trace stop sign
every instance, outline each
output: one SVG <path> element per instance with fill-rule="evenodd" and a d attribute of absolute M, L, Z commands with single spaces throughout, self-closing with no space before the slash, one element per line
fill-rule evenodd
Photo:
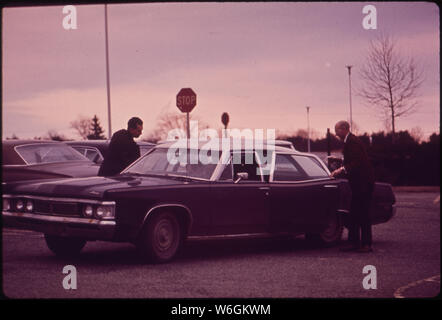
<path fill-rule="evenodd" d="M 180 111 L 184 113 L 191 112 L 196 105 L 196 95 L 194 91 L 190 88 L 183 88 L 178 92 L 176 101 L 177 105 L 177 106 L 180 110 Z"/>

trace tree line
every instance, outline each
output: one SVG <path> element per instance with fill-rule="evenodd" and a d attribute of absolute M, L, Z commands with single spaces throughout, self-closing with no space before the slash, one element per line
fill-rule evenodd
<path fill-rule="evenodd" d="M 389 183 L 396 186 L 419 185 L 436 186 L 440 186 L 440 133 L 434 133 L 429 137 L 428 141 L 420 141 L 419 137 L 415 137 L 406 130 L 397 132 L 393 141 L 392 137 L 392 133 L 378 132 L 370 135 L 366 133 L 361 135 L 357 135 L 365 145 L 368 155 L 374 168 L 376 181 Z M 327 137 L 310 141 L 311 149 L 312 152 L 342 152 L 343 142 L 331 134 L 328 140 Z M 284 139 L 291 141 L 296 149 L 303 152 L 307 152 L 307 138 L 304 136 L 291 136 Z"/>

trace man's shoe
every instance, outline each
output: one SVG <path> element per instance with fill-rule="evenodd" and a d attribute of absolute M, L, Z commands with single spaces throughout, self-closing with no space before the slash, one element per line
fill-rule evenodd
<path fill-rule="evenodd" d="M 373 252 L 373 250 L 371 246 L 362 246 L 361 248 L 357 249 L 357 252 L 362 253 L 366 253 Z"/>
<path fill-rule="evenodd" d="M 359 250 L 359 247 L 357 246 L 351 245 L 349 246 L 342 247 L 341 246 L 340 251 L 346 252 L 355 251 Z"/>

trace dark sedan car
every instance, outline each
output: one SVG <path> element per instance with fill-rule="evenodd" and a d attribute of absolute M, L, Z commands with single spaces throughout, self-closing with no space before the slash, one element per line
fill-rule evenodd
<path fill-rule="evenodd" d="M 210 148 L 201 142 L 189 146 L 190 154 L 185 144 L 176 146 L 180 142 L 172 142 L 158 145 L 118 175 L 111 177 L 95 177 L 44 182 L 10 187 L 3 191 L 3 218 L 15 226 L 43 232 L 48 246 L 56 255 L 69 255 L 78 253 L 88 240 L 101 240 L 133 242 L 141 253 L 155 262 L 166 262 L 174 257 L 185 239 L 200 239 L 254 236 L 306 234 L 310 238 L 329 245 L 340 240 L 351 194 L 347 180 L 331 178 L 328 169 L 316 156 L 298 152 L 282 147 L 274 147 L 274 151 L 227 146 L 214 143 Z M 389 184 L 376 183 L 372 215 L 374 224 L 388 221 L 394 214 L 395 197 Z"/>
<path fill-rule="evenodd" d="M 101 164 L 107 151 L 109 146 L 110 140 L 84 140 L 82 141 L 65 141 L 65 143 L 69 145 L 86 157 L 90 160 L 98 164 Z M 140 148 L 140 152 L 141 156 L 146 153 L 155 146 L 155 144 L 143 141 L 137 141 L 137 143 Z"/>
<path fill-rule="evenodd" d="M 99 166 L 89 160 L 70 147 L 61 142 L 38 140 L 2 140 L 2 182 L 7 182 L 28 180 L 41 179 L 49 179 L 67 177 L 84 177 L 97 175 Z"/>

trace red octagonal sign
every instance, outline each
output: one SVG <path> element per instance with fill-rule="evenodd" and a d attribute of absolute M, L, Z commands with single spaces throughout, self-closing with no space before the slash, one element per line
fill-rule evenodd
<path fill-rule="evenodd" d="M 196 95 L 194 91 L 190 88 L 182 88 L 177 95 L 176 103 L 178 108 L 180 109 L 180 111 L 184 113 L 191 112 L 196 105 Z"/>

